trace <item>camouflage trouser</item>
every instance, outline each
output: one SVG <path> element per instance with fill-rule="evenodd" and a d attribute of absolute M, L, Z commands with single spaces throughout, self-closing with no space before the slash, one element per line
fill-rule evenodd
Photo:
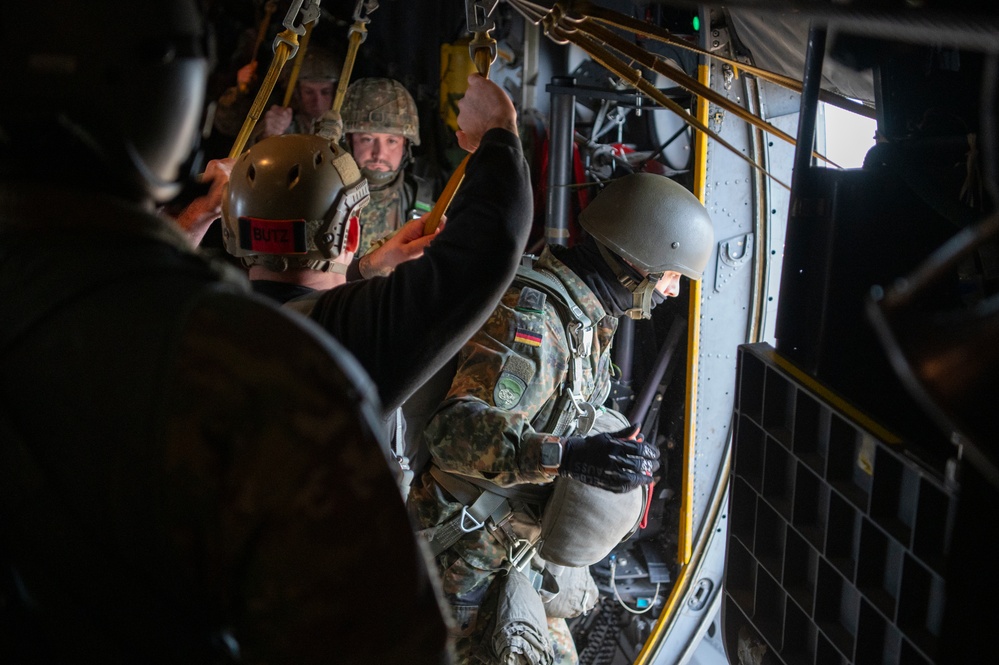
<path fill-rule="evenodd" d="M 436 560 L 444 594 L 453 611 L 452 632 L 455 639 L 456 665 L 477 665 L 483 662 L 481 656 L 487 627 L 494 623 L 491 614 L 496 608 L 488 603 L 487 594 L 509 567 L 507 550 L 499 536 L 484 528 L 463 535 L 461 539 L 438 556 Z M 460 511 L 463 504 L 448 501 L 435 482 L 427 474 L 412 485 L 409 498 L 409 506 L 417 524 L 428 526 L 444 523 Z M 540 631 L 547 622 L 548 636 L 554 650 L 554 664 L 571 665 L 579 661 L 566 621 L 560 618 L 541 619 Z M 515 510 L 506 524 L 504 532 L 509 531 L 519 537 L 534 543 L 540 535 L 540 524 L 525 511 Z"/>
<path fill-rule="evenodd" d="M 565 619 L 548 617 L 548 632 L 554 651 L 553 665 L 576 665 L 578 661 L 578 655 L 569 628 Z M 483 662 L 478 656 L 482 635 L 473 635 L 457 637 L 454 644 L 455 656 L 455 665 L 477 665 Z M 477 625 L 488 625 L 490 617 L 488 616 L 489 608 L 481 612 L 477 620 Z"/>
<path fill-rule="evenodd" d="M 494 623 L 495 603 L 489 601 L 491 587 L 502 580 L 502 575 L 506 568 L 506 550 L 483 530 L 477 533 L 480 538 L 473 558 L 477 564 L 487 563 L 482 556 L 487 552 L 493 552 L 489 567 L 481 568 L 471 564 L 452 550 L 443 554 L 438 561 L 445 563 L 442 573 L 443 588 L 455 614 L 453 625 L 457 665 L 473 665 L 484 662 L 493 665 L 483 655 L 483 643 L 487 638 L 486 629 Z M 553 665 L 575 665 L 579 659 L 565 618 L 546 617 L 549 638 L 554 652 Z M 526 660 L 523 665 L 531 665 Z"/>

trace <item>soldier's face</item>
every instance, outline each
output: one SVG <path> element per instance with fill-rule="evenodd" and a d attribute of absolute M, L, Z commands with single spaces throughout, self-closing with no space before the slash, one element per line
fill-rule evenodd
<path fill-rule="evenodd" d="M 666 271 L 656 284 L 656 290 L 665 297 L 676 297 L 679 292 L 679 288 L 681 273 L 673 271 Z"/>
<path fill-rule="evenodd" d="M 354 158 L 359 167 L 368 169 L 372 171 L 394 171 L 399 169 L 405 153 L 406 139 L 400 135 L 384 133 L 352 133 L 351 145 Z"/>
<path fill-rule="evenodd" d="M 298 84 L 298 90 L 302 113 L 314 119 L 320 118 L 332 108 L 335 91 L 335 86 L 333 82 L 328 81 L 300 80 Z"/>

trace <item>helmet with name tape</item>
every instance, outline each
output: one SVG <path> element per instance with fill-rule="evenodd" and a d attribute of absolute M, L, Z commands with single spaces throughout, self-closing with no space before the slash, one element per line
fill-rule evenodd
<path fill-rule="evenodd" d="M 358 214 L 369 199 L 368 186 L 349 153 L 320 136 L 300 134 L 271 136 L 257 143 L 239 157 L 233 167 L 222 199 L 223 239 L 226 250 L 249 266 L 258 264 L 279 272 L 294 268 L 342 272 L 346 267 L 343 262 L 333 261 L 345 251 L 355 251 L 359 233 Z"/>

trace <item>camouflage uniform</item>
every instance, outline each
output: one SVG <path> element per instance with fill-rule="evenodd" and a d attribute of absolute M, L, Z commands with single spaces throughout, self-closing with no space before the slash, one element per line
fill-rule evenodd
<path fill-rule="evenodd" d="M 351 148 L 350 135 L 357 133 L 390 134 L 402 137 L 406 142 L 405 153 L 398 170 L 394 175 L 388 172 L 370 172 L 362 167 L 362 173 L 368 178 L 371 197 L 361 216 L 362 233 L 358 253 L 359 257 L 384 238 L 396 231 L 410 219 L 418 217 L 431 209 L 434 203 L 435 185 L 428 180 L 413 174 L 411 167 L 411 146 L 420 146 L 419 116 L 415 101 L 401 82 L 385 78 L 363 78 L 350 83 L 341 110 L 344 131 L 347 135 L 347 147 Z"/>
<path fill-rule="evenodd" d="M 458 360 L 458 370 L 447 397 L 423 434 L 434 463 L 442 470 L 467 477 L 483 479 L 502 487 L 547 485 L 555 478 L 540 469 L 540 445 L 545 433 L 535 429 L 547 425 L 567 374 L 571 357 L 563 322 L 548 298 L 539 310 L 536 290 L 516 284 L 509 289 L 487 322 L 462 350 Z M 475 617 L 488 588 L 506 564 L 507 552 L 500 538 L 482 529 L 468 533 L 437 558 L 446 596 L 456 612 L 459 662 L 469 662 L 473 650 L 482 640 L 483 620 Z M 610 346 L 619 320 L 607 313 L 595 294 L 546 248 L 534 266 L 558 279 L 595 325 L 593 343 L 576 386 L 583 399 L 597 406 L 605 400 L 610 390 Z M 409 509 L 422 529 L 433 529 L 461 511 L 463 504 L 453 499 L 427 471 L 413 487 L 409 499 Z M 510 527 L 516 537 L 531 538 L 538 534 L 537 510 L 528 503 L 516 504 Z M 557 645 L 556 662 L 576 662 L 564 619 L 550 619 L 550 639 Z"/>
<path fill-rule="evenodd" d="M 32 662 L 235 662 L 440 663 L 447 634 L 427 570 L 390 470 L 384 442 L 372 433 L 378 425 L 373 386 L 339 344 L 293 315 L 248 294 L 246 281 L 194 253 L 174 225 L 108 197 L 21 183 L 0 187 L 0 430 L 0 644 L 7 646 L 11 626 L 40 626 L 45 639 L 24 638 Z M 358 598 L 390 598 L 396 611 L 378 615 L 358 611 Z M 238 642 L 239 658 L 228 658 L 228 637 Z M 17 589 L 6 584 L 11 569 L 18 573 Z M 51 215 L 50 206 L 73 215 Z"/>
<path fill-rule="evenodd" d="M 421 181 L 404 170 L 387 186 L 371 189 L 369 201 L 361 213 L 361 236 L 358 255 L 363 255 L 380 240 L 396 232 L 409 220 L 428 212 L 432 207 L 433 201 L 428 199 L 428 188 Z"/>

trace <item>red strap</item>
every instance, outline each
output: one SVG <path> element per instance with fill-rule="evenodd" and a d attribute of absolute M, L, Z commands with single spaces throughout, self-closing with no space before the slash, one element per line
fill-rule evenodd
<path fill-rule="evenodd" d="M 645 508 L 639 525 L 639 529 L 644 529 L 647 527 L 649 510 L 650 510 L 655 484 L 654 480 L 648 486 L 648 493 Z"/>

